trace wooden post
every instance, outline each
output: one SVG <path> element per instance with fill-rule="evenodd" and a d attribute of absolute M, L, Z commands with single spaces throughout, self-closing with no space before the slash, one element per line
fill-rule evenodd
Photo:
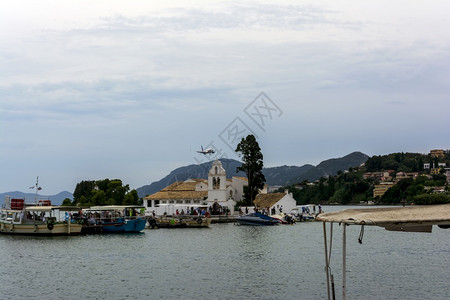
<path fill-rule="evenodd" d="M 323 222 L 324 243 L 325 257 L 325 261 L 326 265 L 325 267 L 326 271 L 327 283 L 327 299 L 330 300 L 330 295 L 329 276 L 329 267 L 328 252 L 327 245 L 326 226 L 326 222 Z"/>
<path fill-rule="evenodd" d="M 346 226 L 347 226 L 344 222 L 343 224 L 343 264 L 343 273 L 342 286 L 343 292 L 342 290 L 343 296 L 343 298 L 341 299 L 345 300 L 346 298 Z"/>

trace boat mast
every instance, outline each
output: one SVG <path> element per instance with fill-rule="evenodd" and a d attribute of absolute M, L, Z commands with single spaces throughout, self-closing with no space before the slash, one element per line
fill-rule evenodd
<path fill-rule="evenodd" d="M 38 193 L 38 183 L 39 177 L 37 176 L 36 184 L 35 189 L 36 194 L 35 197 L 35 205 L 39 204 L 38 203 L 37 201 Z"/>

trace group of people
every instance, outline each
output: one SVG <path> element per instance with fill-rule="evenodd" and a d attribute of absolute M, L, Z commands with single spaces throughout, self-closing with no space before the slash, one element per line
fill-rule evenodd
<path fill-rule="evenodd" d="M 180 215 L 193 215 L 197 216 L 198 215 L 205 216 L 206 212 L 207 212 L 205 208 L 202 208 L 202 209 L 198 207 L 194 209 L 193 207 L 190 208 L 188 207 L 185 212 L 183 208 L 180 213 L 179 209 L 176 209 L 175 215 L 179 216 Z"/>
<path fill-rule="evenodd" d="M 303 206 L 302 209 L 302 214 L 311 214 L 311 212 L 309 206 Z M 321 204 L 318 205 L 318 210 L 317 214 L 319 214 L 323 213 L 323 210 Z M 313 214 L 316 215 L 316 205 L 313 205 L 312 210 L 313 208 Z"/>
<path fill-rule="evenodd" d="M 309 206 L 304 206 L 302 207 L 302 211 L 294 215 L 296 217 L 304 216 L 309 215 L 313 215 L 315 216 L 324 212 L 321 205 L 319 204 L 317 205 L 318 211 L 316 211 L 316 205 L 312 205 L 312 213 Z M 255 207 L 253 208 L 254 212 L 261 213 L 265 215 L 276 215 L 277 213 L 282 214 L 283 212 L 283 207 L 281 204 L 277 209 L 274 205 L 272 208 L 268 207 L 262 208 Z M 246 215 L 249 214 L 249 207 L 245 207 L 244 210 L 241 206 L 239 210 L 239 215 L 244 215 L 244 211 Z"/>
<path fill-rule="evenodd" d="M 261 213 L 265 215 L 273 215 L 277 214 L 277 210 L 278 210 L 280 214 L 283 212 L 283 207 L 281 204 L 278 208 L 278 209 L 273 206 L 272 208 L 268 207 L 261 208 L 255 207 L 253 208 L 254 212 L 259 213 Z M 242 207 L 240 207 L 239 210 L 239 215 L 244 215 L 244 212 L 245 211 L 246 216 L 249 212 L 248 206 L 247 208 L 246 206 L 244 211 L 243 212 Z"/>
<path fill-rule="evenodd" d="M 195 207 L 197 208 L 191 207 L 186 207 L 186 210 L 182 209 L 176 209 L 175 214 L 177 216 L 185 215 L 198 216 L 204 216 L 217 215 L 228 214 L 230 210 L 226 207 L 221 207 L 218 209 L 213 209 L 211 206 L 207 208 L 205 207 Z M 155 211 L 153 211 L 151 216 L 155 217 Z M 164 213 L 165 216 L 169 213 Z"/>

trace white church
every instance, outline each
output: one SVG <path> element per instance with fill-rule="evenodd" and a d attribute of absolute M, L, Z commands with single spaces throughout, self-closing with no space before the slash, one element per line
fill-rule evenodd
<path fill-rule="evenodd" d="M 154 194 L 148 196 L 143 199 L 143 204 L 146 208 L 147 214 L 152 214 L 154 211 L 156 215 L 171 214 L 176 214 L 176 211 L 181 212 L 186 212 L 191 209 L 202 208 L 210 209 L 219 212 L 225 212 L 228 210 L 229 214 L 233 214 L 236 202 L 242 200 L 244 187 L 248 184 L 247 178 L 241 177 L 234 177 L 231 179 L 226 179 L 226 172 L 219 160 L 215 160 L 208 174 L 208 179 L 190 179 L 173 183 L 160 191 Z"/>
<path fill-rule="evenodd" d="M 228 212 L 229 215 L 235 214 L 234 209 L 237 202 L 243 200 L 244 191 L 244 187 L 248 185 L 248 180 L 244 177 L 233 177 L 230 179 L 226 179 L 226 172 L 219 160 L 214 160 L 208 174 L 208 179 L 190 179 L 173 183 L 160 191 L 148 196 L 143 199 L 143 204 L 146 208 L 146 214 L 149 215 L 153 214 L 160 215 L 166 214 L 171 215 L 186 213 L 193 209 L 206 209 L 214 214 L 220 213 L 224 214 Z M 296 206 L 295 201 L 290 193 L 285 195 L 288 196 L 279 198 L 288 212 L 292 208 Z M 264 203 L 265 206 L 273 206 L 278 208 L 281 204 L 275 203 Z M 267 194 L 267 187 L 260 194 Z"/>

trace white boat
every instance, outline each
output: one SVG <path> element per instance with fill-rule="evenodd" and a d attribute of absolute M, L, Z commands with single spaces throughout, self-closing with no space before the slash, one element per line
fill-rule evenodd
<path fill-rule="evenodd" d="M 47 236 L 70 235 L 81 234 L 82 225 L 79 224 L 70 219 L 70 215 L 62 206 L 41 205 L 27 206 L 22 199 L 12 199 L 10 207 L 5 200 L 6 205 L 0 210 L 0 234 L 23 235 L 42 235 Z"/>
<path fill-rule="evenodd" d="M 290 214 L 281 213 L 272 215 L 269 216 L 273 218 L 279 220 L 281 224 L 294 224 L 297 220 L 293 214 Z"/>
<path fill-rule="evenodd" d="M 307 204 L 309 205 L 304 205 L 298 206 L 290 211 L 289 215 L 290 214 L 294 217 L 296 221 L 300 222 L 307 221 L 314 221 L 317 215 L 317 214 L 321 213 L 321 206 L 312 204 Z"/>

